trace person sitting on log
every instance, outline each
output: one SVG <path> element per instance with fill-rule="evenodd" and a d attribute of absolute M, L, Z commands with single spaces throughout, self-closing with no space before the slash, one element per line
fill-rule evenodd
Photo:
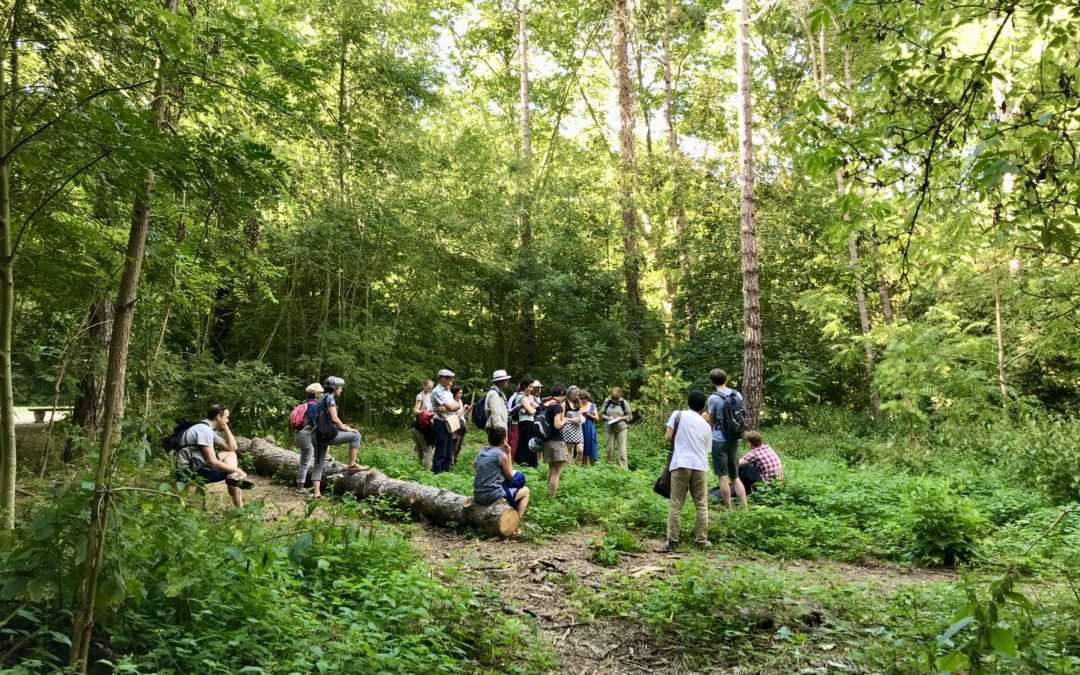
<path fill-rule="evenodd" d="M 238 467 L 237 442 L 228 425 L 230 410 L 221 404 L 214 404 L 209 407 L 206 419 L 192 425 L 180 436 L 178 449 L 175 456 L 176 479 L 196 486 L 225 481 L 235 507 L 243 508 L 243 500 L 240 490 L 252 489 L 254 485 L 245 472 Z M 216 432 L 223 432 L 224 437 Z"/>
<path fill-rule="evenodd" d="M 316 437 L 315 450 L 315 464 L 312 471 L 313 499 L 322 499 L 321 486 L 328 446 L 349 443 L 350 447 L 347 473 L 351 475 L 363 469 L 356 462 L 361 440 L 361 435 L 358 430 L 342 422 L 338 416 L 336 398 L 341 395 L 345 382 L 341 377 L 331 376 L 323 382 L 324 395 L 318 404 L 316 416 L 322 415 L 324 410 L 334 426 L 338 430 L 336 436 L 327 442 L 320 442 Z"/>
<path fill-rule="evenodd" d="M 473 463 L 475 472 L 473 500 L 478 505 L 487 506 L 505 498 L 511 507 L 518 511 L 519 517 L 523 519 L 529 500 L 530 490 L 525 485 L 525 478 L 523 474 L 514 471 L 510 454 L 511 450 L 506 441 L 506 430 L 500 426 L 486 429 L 488 444 L 479 451 Z M 520 534 L 520 527 L 514 534 Z"/>

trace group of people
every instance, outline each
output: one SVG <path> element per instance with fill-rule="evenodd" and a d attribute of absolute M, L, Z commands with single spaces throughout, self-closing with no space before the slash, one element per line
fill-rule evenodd
<path fill-rule="evenodd" d="M 542 383 L 529 377 L 521 379 L 513 392 L 509 392 L 512 377 L 504 369 L 493 372 L 490 386 L 479 403 L 468 404 L 463 401 L 461 387 L 454 385 L 455 372 L 443 368 L 438 374 L 438 384 L 427 380 L 414 400 L 412 431 L 416 456 L 424 469 L 439 473 L 449 470 L 456 462 L 464 434 L 470 423 L 474 406 L 482 406 L 485 434 L 495 429 L 501 430 L 500 447 L 505 446 L 511 467 L 514 462 L 534 468 L 542 461 L 549 465 L 548 483 L 551 496 L 556 496 L 562 467 L 567 462 L 593 466 L 598 460 L 598 426 L 606 426 L 607 460 L 627 469 L 627 430 L 633 411 L 619 388 L 612 389 L 610 396 L 597 406 L 589 392 L 576 386 L 555 385 L 545 397 Z M 542 414 L 551 426 L 551 433 L 541 435 L 536 419 Z"/>
<path fill-rule="evenodd" d="M 597 428 L 602 423 L 606 428 L 607 460 L 627 469 L 626 437 L 633 412 L 618 387 L 597 407 L 587 390 L 556 384 L 544 397 L 541 382 L 525 377 L 508 397 L 511 376 L 504 370 L 497 370 L 479 405 L 487 443 L 474 458 L 474 501 L 482 506 L 504 499 L 523 516 L 531 496 L 523 475 L 513 469 L 514 462 L 535 468 L 541 460 L 548 465 L 548 496 L 557 499 L 562 467 L 569 462 L 592 466 L 598 459 Z M 741 393 L 727 386 L 727 373 L 717 368 L 709 373 L 714 390 L 709 396 L 698 390 L 689 392 L 686 409 L 671 413 L 664 435 L 672 447 L 668 468 L 671 474 L 667 545 L 672 550 L 679 544 L 681 512 L 688 493 L 695 507 L 694 543 L 708 547 L 708 473 L 710 466 L 719 479 L 718 493 L 726 508 L 747 506 L 747 494 L 757 483 L 783 479 L 783 467 L 778 454 L 762 441 L 761 433 L 733 428 L 733 411 L 744 410 Z M 332 376 L 306 387 L 306 399 L 289 415 L 300 452 L 296 489 L 304 494 L 309 477 L 312 485 L 311 499 L 320 499 L 329 445 L 349 445 L 349 460 L 344 470 L 350 474 L 362 470 L 356 461 L 362 434 L 341 420 L 336 403 L 346 384 L 342 377 Z M 465 404 L 453 372 L 445 368 L 438 373 L 439 385 L 427 380 L 415 400 L 413 434 L 417 457 L 424 469 L 439 473 L 449 470 L 457 460 L 467 426 L 479 418 L 470 416 L 475 404 Z M 241 491 L 254 486 L 237 462 L 237 443 L 229 427 L 229 409 L 216 403 L 209 408 L 206 419 L 175 432 L 177 478 L 192 483 L 225 482 L 236 507 L 243 507 Z M 739 458 L 739 440 L 746 442 L 749 451 Z"/>
<path fill-rule="evenodd" d="M 752 430 L 743 432 L 737 422 L 733 424 L 731 411 L 743 408 L 742 394 L 727 386 L 727 373 L 718 367 L 709 373 L 714 392 L 708 396 L 698 390 L 689 392 L 687 409 L 673 412 L 666 425 L 665 438 L 672 446 L 669 468 L 671 474 L 667 540 L 667 550 L 675 550 L 680 540 L 681 512 L 688 492 L 695 506 L 694 541 L 699 546 L 708 548 L 708 475 L 710 459 L 713 471 L 719 478 L 719 492 L 725 508 L 731 509 L 736 498 L 741 508 L 747 507 L 747 494 L 757 483 L 783 479 L 783 466 L 775 450 L 764 444 L 760 433 Z M 741 438 L 751 450 L 740 458 L 738 452 Z"/>

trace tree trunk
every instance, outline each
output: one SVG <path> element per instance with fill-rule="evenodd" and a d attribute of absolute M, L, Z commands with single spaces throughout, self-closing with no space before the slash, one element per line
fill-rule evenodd
<path fill-rule="evenodd" d="M 866 298 L 864 278 L 860 265 L 858 250 L 858 234 L 852 229 L 848 241 L 849 258 L 853 276 L 864 351 L 864 370 L 866 374 L 870 396 L 870 405 L 872 416 L 877 421 L 880 417 L 880 401 L 878 393 L 873 384 L 873 375 L 875 360 L 870 334 L 871 329 Z M 828 75 L 826 66 L 824 28 L 819 33 L 820 47 L 818 51 L 820 62 L 819 90 L 822 98 L 826 95 L 826 86 Z M 851 58 L 850 51 L 845 45 L 843 59 L 845 90 L 850 93 L 853 89 L 851 74 Z M 838 169 L 836 173 L 837 191 L 842 196 L 847 191 L 843 171 Z M 850 127 L 853 122 L 853 109 L 848 105 L 844 121 Z M 846 211 L 841 215 L 844 221 L 850 223 L 852 215 Z"/>
<path fill-rule="evenodd" d="M 871 243 L 871 251 L 874 263 L 874 269 L 877 280 L 877 287 L 882 306 L 883 317 L 886 325 L 892 325 L 894 321 L 894 313 L 889 286 L 883 272 L 880 262 L 880 258 L 876 244 Z"/>
<path fill-rule="evenodd" d="M 14 15 L 9 24 L 10 42 L 6 45 L 0 40 L 0 529 L 14 530 L 16 475 L 17 462 L 12 380 L 12 340 L 14 303 L 13 250 L 10 201 L 10 159 L 8 152 L 7 106 L 9 93 L 6 78 L 5 47 L 10 48 L 13 85 L 16 80 L 17 58 L 14 51 L 17 42 Z"/>
<path fill-rule="evenodd" d="M 359 498 L 390 496 L 402 510 L 439 523 L 453 523 L 482 530 L 489 535 L 506 537 L 514 533 L 521 522 L 516 510 L 503 501 L 487 506 L 476 505 L 471 498 L 438 488 L 391 478 L 372 468 L 352 475 L 344 475 L 345 465 L 336 461 L 330 463 L 333 490 L 338 493 L 350 493 Z M 253 439 L 237 438 L 239 453 L 249 453 L 253 458 L 255 469 L 260 475 L 293 481 L 299 464 L 299 455 L 293 451 L 277 447 L 271 439 Z"/>
<path fill-rule="evenodd" d="M 876 421 L 880 416 L 880 400 L 872 381 L 875 359 L 872 345 L 869 336 L 871 329 L 864 287 L 864 281 L 860 266 L 858 251 L 858 238 L 856 232 L 852 231 L 848 240 L 849 254 L 856 292 L 856 296 L 861 330 L 863 336 L 864 358 L 864 368 L 870 388 L 870 396 L 871 412 Z M 842 176 L 837 172 L 838 190 L 842 190 Z M 844 213 L 844 220 L 850 220 L 850 214 Z"/>
<path fill-rule="evenodd" d="M 1004 340 L 1002 310 L 999 274 L 999 265 L 995 259 L 992 273 L 995 311 L 995 332 L 997 348 L 998 372 L 999 387 L 1003 398 L 1003 404 L 1007 403 L 1008 392 L 1007 388 L 1005 346 Z"/>
<path fill-rule="evenodd" d="M 668 134 L 669 169 L 672 183 L 673 206 L 675 213 L 675 232 L 678 249 L 682 286 L 682 294 L 685 304 L 689 340 L 694 340 L 697 336 L 697 318 L 692 290 L 692 277 L 685 243 L 685 209 L 683 204 L 678 166 L 679 153 L 677 132 L 673 120 L 673 90 L 674 86 L 670 55 L 670 49 L 672 13 L 672 0 L 665 0 L 665 16 L 662 47 L 662 56 L 664 75 L 664 116 Z"/>
<path fill-rule="evenodd" d="M 345 180 L 346 166 L 346 137 L 347 131 L 345 119 L 347 106 L 346 91 L 346 78 L 348 42 L 343 32 L 341 36 L 341 50 L 339 54 L 339 71 L 337 117 L 338 136 L 337 143 L 337 179 L 340 204 L 346 204 L 346 184 Z"/>
<path fill-rule="evenodd" d="M 106 297 L 100 297 L 91 302 L 88 312 L 88 330 L 89 340 L 87 357 L 79 384 L 72 414 L 72 423 L 83 428 L 85 435 L 91 442 L 95 441 L 103 422 L 106 371 L 107 371 L 108 351 L 113 329 L 114 309 L 112 301 Z M 69 440 L 65 447 L 63 457 L 65 463 L 73 461 L 75 448 Z"/>
<path fill-rule="evenodd" d="M 534 295 L 531 280 L 532 259 L 531 202 L 531 181 L 532 177 L 531 154 L 531 133 L 528 53 L 529 45 L 527 22 L 528 0 L 521 0 L 518 8 L 519 18 L 519 78 L 520 100 L 519 108 L 521 177 L 519 188 L 519 202 L 518 221 L 520 234 L 522 270 L 526 281 L 522 299 L 524 358 L 525 371 L 531 374 L 537 363 L 537 342 L 534 305 Z"/>
<path fill-rule="evenodd" d="M 616 54 L 616 73 L 618 88 L 618 102 L 620 113 L 620 153 L 621 161 L 620 184 L 620 203 L 622 214 L 624 261 L 623 266 L 626 289 L 629 330 L 637 336 L 637 348 L 631 359 L 630 368 L 633 373 L 630 384 L 630 398 L 637 398 L 642 383 L 641 370 L 646 349 L 644 330 L 644 313 L 640 293 L 640 257 L 637 248 L 638 220 L 634 201 L 635 159 L 632 85 L 629 69 L 628 47 L 630 28 L 627 0 L 615 0 L 614 30 Z"/>
<path fill-rule="evenodd" d="M 123 412 L 128 352 L 135 305 L 150 218 L 155 176 L 153 169 L 147 169 L 144 180 L 135 197 L 131 227 L 113 322 L 105 390 L 101 447 L 87 533 L 85 559 L 76 590 L 69 665 L 77 672 L 85 673 L 87 669 L 97 587 L 104 558 L 110 503 L 110 489 L 107 484 L 114 442 L 120 434 L 119 429 Z M 159 131 L 164 131 L 167 123 L 165 119 L 166 89 L 159 56 L 156 66 L 157 78 L 151 107 L 153 122 Z M 165 9 L 176 14 L 177 0 L 166 0 Z"/>
<path fill-rule="evenodd" d="M 763 363 L 759 295 L 759 281 L 755 219 L 756 203 L 754 188 L 754 164 L 752 150 L 751 69 L 749 38 L 749 0 L 740 0 L 737 22 L 736 64 L 739 94 L 738 112 L 740 169 L 740 220 L 744 315 L 744 370 L 742 388 L 747 410 L 746 425 L 748 429 L 757 429 L 759 425 L 763 393 Z"/>

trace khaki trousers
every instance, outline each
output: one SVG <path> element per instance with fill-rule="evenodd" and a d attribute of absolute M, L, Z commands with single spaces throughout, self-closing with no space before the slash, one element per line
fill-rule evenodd
<path fill-rule="evenodd" d="M 420 463 L 424 470 L 430 472 L 432 468 L 434 450 L 427 442 L 423 432 L 413 426 L 412 431 L 414 442 L 414 451 Z"/>
<path fill-rule="evenodd" d="M 606 430 L 606 437 L 607 459 L 608 463 L 614 463 L 616 460 L 615 451 L 618 446 L 618 463 L 621 468 L 628 469 L 627 454 L 627 442 L 628 428 L 624 427 L 621 431 L 611 431 L 610 428 Z"/>
<path fill-rule="evenodd" d="M 707 494 L 708 472 L 683 468 L 671 470 L 671 486 L 667 533 L 667 539 L 674 542 L 678 542 L 680 537 L 681 523 L 681 513 L 687 492 L 691 494 L 695 508 L 695 518 L 694 535 L 695 543 L 703 544 L 707 541 L 708 527 L 708 513 Z"/>

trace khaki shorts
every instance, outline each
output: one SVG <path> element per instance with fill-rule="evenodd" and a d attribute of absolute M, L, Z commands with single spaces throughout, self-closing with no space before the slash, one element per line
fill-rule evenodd
<path fill-rule="evenodd" d="M 561 440 L 552 440 L 544 443 L 542 449 L 543 459 L 544 463 L 567 462 L 570 458 L 566 443 Z"/>

